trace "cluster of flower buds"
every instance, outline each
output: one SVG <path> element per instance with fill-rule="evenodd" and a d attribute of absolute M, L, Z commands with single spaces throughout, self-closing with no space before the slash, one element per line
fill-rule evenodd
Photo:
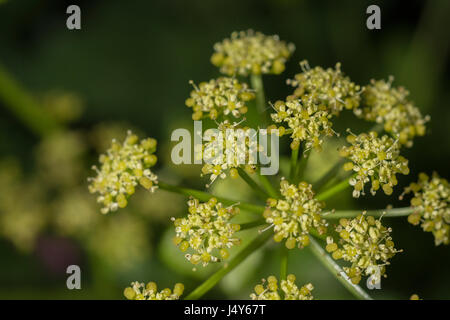
<path fill-rule="evenodd" d="M 239 211 L 239 207 L 224 207 L 216 198 L 212 198 L 203 203 L 196 199 L 191 199 L 188 201 L 189 213 L 186 218 L 172 218 L 175 226 L 176 235 L 173 240 L 182 252 L 186 252 L 190 248 L 196 253 L 192 254 L 185 254 L 185 258 L 195 265 L 200 263 L 204 266 L 211 262 L 216 262 L 229 257 L 229 253 L 228 249 L 235 245 L 240 244 L 240 240 L 234 237 L 235 232 L 240 231 L 240 225 L 229 222 Z"/>
<path fill-rule="evenodd" d="M 255 285 L 254 292 L 250 296 L 252 300 L 282 300 L 280 299 L 289 300 L 313 300 L 313 297 L 310 292 L 314 289 L 313 285 L 309 283 L 305 285 L 300 288 L 295 284 L 296 278 L 294 274 L 289 274 L 285 280 L 281 280 L 280 286 L 278 283 L 278 279 L 274 276 L 270 276 L 266 279 L 262 279 L 262 284 Z"/>
<path fill-rule="evenodd" d="M 233 32 L 230 37 L 214 45 L 215 52 L 211 58 L 211 62 L 215 65 L 219 67 L 221 72 L 228 75 L 236 75 L 247 76 L 250 74 L 279 74 L 284 71 L 286 61 L 291 55 L 296 48 L 292 43 L 287 44 L 279 39 L 278 35 L 268 36 L 252 30 L 247 31 Z"/>
<path fill-rule="evenodd" d="M 449 206 L 450 198 L 450 188 L 447 180 L 440 177 L 437 173 L 433 173 L 431 178 L 424 173 L 420 173 L 418 183 L 412 183 L 405 189 L 404 194 L 412 192 L 414 196 L 411 200 L 411 205 L 415 211 L 408 217 L 408 221 L 414 225 L 420 225 L 424 231 L 433 233 L 435 240 L 435 245 L 446 244 L 450 244 L 450 210 Z"/>
<path fill-rule="evenodd" d="M 251 173 L 256 167 L 258 152 L 262 151 L 262 147 L 258 144 L 256 136 L 258 131 L 247 127 L 240 128 L 237 123 L 230 124 L 227 120 L 219 124 L 218 129 L 208 129 L 205 133 L 204 142 L 201 146 L 202 150 L 196 150 L 196 155 L 201 157 L 205 163 L 202 169 L 201 176 L 210 175 L 210 182 L 207 186 L 211 185 L 219 176 L 222 180 L 227 177 L 227 172 L 233 178 L 238 178 L 238 173 L 237 168 L 246 168 Z"/>
<path fill-rule="evenodd" d="M 333 115 L 338 115 L 344 109 L 356 109 L 360 103 L 360 96 L 361 90 L 360 86 L 354 83 L 346 76 L 341 72 L 341 64 L 337 63 L 334 69 L 332 68 L 324 69 L 318 66 L 312 69 L 309 66 L 306 60 L 299 63 L 303 72 L 295 75 L 295 79 L 290 79 L 286 82 L 296 88 L 295 89 L 291 98 L 301 99 L 302 102 L 310 100 L 315 104 L 319 106 L 324 106 L 329 113 Z"/>
<path fill-rule="evenodd" d="M 126 207 L 128 202 L 127 198 L 135 193 L 135 187 L 139 184 L 152 192 L 156 190 L 158 181 L 156 175 L 149 169 L 157 163 L 157 157 L 153 154 L 156 150 L 157 142 L 154 138 L 149 138 L 139 141 L 139 137 L 130 131 L 122 144 L 113 140 L 110 148 L 103 154 L 99 157 L 100 169 L 95 166 L 92 168 L 97 172 L 97 176 L 89 178 L 89 191 L 92 193 L 99 193 L 98 202 L 103 205 L 101 212 L 105 214 L 111 211 Z"/>
<path fill-rule="evenodd" d="M 412 139 L 416 136 L 424 136 L 426 129 L 425 125 L 431 117 L 422 115 L 417 107 L 412 102 L 408 100 L 409 93 L 405 88 L 401 87 L 393 88 L 392 85 L 393 78 L 390 78 L 389 81 L 380 80 L 378 81 L 372 80 L 370 84 L 365 87 L 362 96 L 362 104 L 363 108 L 356 112 L 358 116 L 367 120 L 383 124 L 385 130 L 395 136 L 399 136 L 399 142 L 403 145 L 410 147 L 413 145 Z"/>
<path fill-rule="evenodd" d="M 200 120 L 205 114 L 211 119 L 215 120 L 222 115 L 231 115 L 238 118 L 248 111 L 247 102 L 255 98 L 255 94 L 251 91 L 246 83 L 240 83 L 236 78 L 222 77 L 210 80 L 209 82 L 201 82 L 198 86 L 191 82 L 195 89 L 190 93 L 190 97 L 186 100 L 185 104 L 193 109 L 192 120 Z"/>
<path fill-rule="evenodd" d="M 178 300 L 184 291 L 184 285 L 181 283 L 176 283 L 173 290 L 166 288 L 158 292 L 157 288 L 157 284 L 154 282 L 150 282 L 146 284 L 137 282 L 133 282 L 130 287 L 125 288 L 124 292 L 124 296 L 129 300 Z"/>
<path fill-rule="evenodd" d="M 311 185 L 305 182 L 300 182 L 298 185 L 290 184 L 285 180 L 281 180 L 281 192 L 283 199 L 276 200 L 270 197 L 267 201 L 267 206 L 264 212 L 264 217 L 267 223 L 271 224 L 274 228 L 274 241 L 279 242 L 286 238 L 285 245 L 288 249 L 292 249 L 297 246 L 301 248 L 309 244 L 309 233 L 314 227 L 320 235 L 325 233 L 327 224 L 321 215 L 322 204 L 314 198 L 314 193 Z"/>
<path fill-rule="evenodd" d="M 298 98 L 286 101 L 276 101 L 273 107 L 276 112 L 271 114 L 272 120 L 277 123 L 285 122 L 292 132 L 291 135 L 292 140 L 291 147 L 293 149 L 298 149 L 302 141 L 305 141 L 305 150 L 314 148 L 320 151 L 323 143 L 323 136 L 331 136 L 335 133 L 332 128 L 331 115 L 325 106 L 316 104 L 311 99 L 300 101 Z M 278 128 L 283 134 L 285 131 L 284 126 Z"/>
<path fill-rule="evenodd" d="M 350 220 L 344 218 L 340 219 L 339 224 L 336 229 L 340 239 L 338 243 L 334 242 L 333 237 L 327 237 L 327 243 L 326 250 L 331 253 L 333 258 L 337 260 L 342 259 L 352 264 L 351 267 L 344 267 L 344 270 L 354 285 L 359 283 L 362 275 L 372 276 L 372 281 L 377 282 L 381 280 L 380 276 L 385 276 L 385 266 L 389 264 L 388 260 L 393 257 L 396 253 L 401 251 L 394 249 L 394 243 L 390 235 L 392 230 L 383 226 L 380 219 L 376 219 L 371 216 L 366 216 L 365 212 Z"/>
<path fill-rule="evenodd" d="M 352 134 L 347 137 L 347 141 L 352 145 L 343 147 L 340 151 L 341 156 L 349 159 L 351 161 L 344 164 L 344 171 L 355 171 L 355 176 L 349 180 L 350 184 L 354 187 L 353 196 L 357 198 L 362 194 L 364 195 L 364 187 L 366 183 L 371 182 L 371 187 L 370 191 L 374 196 L 377 190 L 381 187 L 386 195 L 392 194 L 393 188 L 397 183 L 396 173 L 400 173 L 405 175 L 409 174 L 408 161 L 400 155 L 400 145 L 390 137 L 384 134 L 380 139 L 377 133 L 373 131 L 368 134 L 364 133 L 357 136 Z"/>

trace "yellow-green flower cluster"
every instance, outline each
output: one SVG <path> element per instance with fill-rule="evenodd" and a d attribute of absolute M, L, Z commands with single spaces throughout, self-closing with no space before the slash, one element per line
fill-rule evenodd
<path fill-rule="evenodd" d="M 291 43 L 287 44 L 279 39 L 277 35 L 268 36 L 252 30 L 247 31 L 233 32 L 230 37 L 214 45 L 215 52 L 211 58 L 211 62 L 215 65 L 219 67 L 221 72 L 228 75 L 236 75 L 246 76 L 250 74 L 269 74 L 267 73 L 279 74 L 284 71 L 286 61 L 291 55 L 296 47 Z"/>
<path fill-rule="evenodd" d="M 182 252 L 186 252 L 190 248 L 196 253 L 184 255 L 194 266 L 200 263 L 204 266 L 211 262 L 216 262 L 229 257 L 229 253 L 228 249 L 235 245 L 240 244 L 240 240 L 234 237 L 235 232 L 239 231 L 240 225 L 229 222 L 235 215 L 239 213 L 239 208 L 231 206 L 225 208 L 216 198 L 212 198 L 203 203 L 196 199 L 191 199 L 188 201 L 189 213 L 186 218 L 171 219 L 174 221 L 176 235 L 173 240 Z"/>
<path fill-rule="evenodd" d="M 361 88 L 350 80 L 341 70 L 341 64 L 337 63 L 334 69 L 332 68 L 324 69 L 318 66 L 312 69 L 309 66 L 307 61 L 303 61 L 299 64 L 304 72 L 296 74 L 294 79 L 286 81 L 296 89 L 291 97 L 299 98 L 303 101 L 311 100 L 315 104 L 326 107 L 327 111 L 333 115 L 338 115 L 344 108 L 349 109 L 356 109 L 360 103 L 360 94 Z"/>
<path fill-rule="evenodd" d="M 337 260 L 342 259 L 352 264 L 351 267 L 344 267 L 344 270 L 354 285 L 359 283 L 363 275 L 367 276 L 372 275 L 374 281 L 378 282 L 380 279 L 377 277 L 385 276 L 385 266 L 389 264 L 388 260 L 394 256 L 399 250 L 394 249 L 394 243 L 390 235 L 392 230 L 383 226 L 380 219 L 376 219 L 371 216 L 365 216 L 365 212 L 350 220 L 344 218 L 340 219 L 339 224 L 336 229 L 340 239 L 336 244 L 331 237 L 327 237 L 327 243 L 326 250 L 332 253 L 332 257 Z"/>
<path fill-rule="evenodd" d="M 449 244 L 450 228 L 450 210 L 449 206 L 450 198 L 450 189 L 448 181 L 435 173 L 430 177 L 422 172 L 417 183 L 412 183 L 406 188 L 404 193 L 408 193 L 412 192 L 414 196 L 411 200 L 411 205 L 415 211 L 408 217 L 408 221 L 414 225 L 420 225 L 424 231 L 433 233 L 436 245 L 445 244 Z"/>
<path fill-rule="evenodd" d="M 314 288 L 311 282 L 299 288 L 295 283 L 296 278 L 294 274 L 289 274 L 286 280 L 282 280 L 279 286 L 278 281 L 275 276 L 270 276 L 266 279 L 262 279 L 262 284 L 255 285 L 254 292 L 250 296 L 252 300 L 281 300 L 282 298 L 285 300 L 314 300 L 311 292 Z"/>
<path fill-rule="evenodd" d="M 276 112 L 271 114 L 272 120 L 277 123 L 285 122 L 292 131 L 291 136 L 292 140 L 291 147 L 293 149 L 299 148 L 301 142 L 305 140 L 305 149 L 316 148 L 317 150 L 321 150 L 323 142 L 323 136 L 331 136 L 335 133 L 332 128 L 332 122 L 330 121 L 331 115 L 327 110 L 326 105 L 319 105 L 312 102 L 312 100 L 306 100 L 301 102 L 299 99 L 285 101 L 278 101 L 272 106 Z M 277 128 L 283 132 L 285 132 L 284 127 Z"/>
<path fill-rule="evenodd" d="M 296 245 L 300 248 L 309 245 L 309 232 L 313 227 L 321 234 L 325 234 L 327 223 L 321 216 L 322 204 L 314 198 L 314 193 L 311 185 L 305 182 L 300 182 L 298 185 L 290 184 L 285 180 L 281 180 L 280 188 L 283 199 L 276 200 L 270 197 L 267 201 L 267 206 L 264 215 L 266 222 L 272 225 L 275 233 L 274 240 L 279 242 L 286 238 L 285 245 L 288 249 L 293 249 Z"/>
<path fill-rule="evenodd" d="M 365 86 L 362 96 L 362 110 L 356 114 L 368 121 L 373 121 L 383 124 L 386 131 L 394 135 L 399 137 L 399 142 L 403 145 L 411 147 L 413 143 L 412 141 L 415 136 L 424 136 L 426 129 L 425 124 L 430 120 L 429 116 L 422 116 L 419 109 L 408 99 L 409 93 L 404 87 L 392 87 L 392 77 L 388 81 L 380 80 L 378 81 L 372 80 L 370 85 Z"/>
<path fill-rule="evenodd" d="M 211 129 L 212 135 L 206 130 L 204 139 L 206 142 L 201 145 L 202 150 L 196 150 L 196 156 L 201 156 L 205 164 L 202 168 L 201 176 L 210 175 L 211 184 L 219 177 L 223 179 L 227 177 L 227 172 L 229 171 L 230 176 L 234 178 L 238 177 L 238 173 L 236 168 L 243 167 L 253 170 L 257 161 L 257 153 L 262 150 L 257 142 L 256 135 L 257 131 L 247 127 L 240 128 L 237 123 L 232 124 L 227 120 L 219 124 L 218 129 Z"/>
<path fill-rule="evenodd" d="M 101 165 L 99 169 L 95 166 L 92 168 L 97 171 L 97 176 L 93 178 L 89 178 L 89 191 L 92 193 L 100 193 L 97 201 L 103 205 L 101 212 L 105 214 L 111 211 L 126 207 L 128 202 L 127 198 L 135 193 L 135 187 L 139 184 L 149 191 L 154 192 L 157 187 L 157 176 L 149 169 L 156 164 L 157 158 L 153 153 L 155 152 L 157 143 L 155 139 L 149 138 L 139 141 L 139 137 L 129 131 L 127 136 L 122 143 L 112 140 L 112 146 L 107 150 L 106 154 L 102 154 L 99 159 Z"/>
<path fill-rule="evenodd" d="M 166 288 L 158 292 L 157 288 L 157 284 L 154 282 L 150 282 L 146 284 L 137 282 L 133 282 L 130 287 L 125 288 L 124 292 L 124 296 L 129 300 L 178 300 L 184 291 L 184 285 L 181 283 L 176 283 L 173 290 Z"/>
<path fill-rule="evenodd" d="M 349 180 L 350 185 L 354 186 L 353 197 L 358 197 L 365 194 L 364 187 L 366 183 L 371 182 L 371 186 L 370 193 L 375 196 L 377 190 L 381 187 L 386 195 L 392 194 L 393 188 L 397 183 L 396 173 L 400 173 L 405 175 L 409 174 L 408 161 L 399 154 L 400 145 L 390 137 L 384 134 L 380 139 L 377 133 L 373 131 L 368 134 L 364 133 L 357 136 L 352 134 L 346 137 L 351 146 L 343 146 L 340 152 L 341 156 L 349 159 L 351 161 L 344 164 L 344 171 L 355 171 L 355 176 Z"/>
<path fill-rule="evenodd" d="M 240 83 L 236 78 L 223 77 L 211 80 L 208 82 L 203 82 L 196 86 L 191 80 L 191 84 L 194 86 L 194 90 L 190 92 L 190 97 L 186 100 L 185 104 L 193 109 L 192 120 L 200 120 L 205 115 L 214 120 L 222 115 L 226 116 L 230 114 L 236 118 L 240 117 L 248 111 L 247 102 L 255 98 L 255 94 L 251 91 L 246 83 Z"/>

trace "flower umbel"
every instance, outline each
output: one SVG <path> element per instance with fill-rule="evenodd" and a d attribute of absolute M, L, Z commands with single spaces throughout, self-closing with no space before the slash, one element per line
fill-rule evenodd
<path fill-rule="evenodd" d="M 178 300 L 183 293 L 184 289 L 184 285 L 181 283 L 176 283 L 173 290 L 166 288 L 158 292 L 157 289 L 157 284 L 154 282 L 150 282 L 146 284 L 137 282 L 133 282 L 130 287 L 125 288 L 124 292 L 124 296 L 129 300 Z"/>
<path fill-rule="evenodd" d="M 267 201 L 267 206 L 264 215 L 266 222 L 274 226 L 274 241 L 279 242 L 286 238 L 285 246 L 289 249 L 293 249 L 296 245 L 300 248 L 309 245 L 309 232 L 313 227 L 321 234 L 325 233 L 327 224 L 325 220 L 321 217 L 322 204 L 314 198 L 314 193 L 311 185 L 305 182 L 301 182 L 297 185 L 289 184 L 286 180 L 282 180 L 280 186 L 283 199 L 278 200 L 270 198 Z"/>
<path fill-rule="evenodd" d="M 411 205 L 415 210 L 408 218 L 409 222 L 414 225 L 420 225 L 425 232 L 432 232 L 435 238 L 435 245 L 445 244 L 449 244 L 450 230 L 450 210 L 449 206 L 450 198 L 450 189 L 448 181 L 435 173 L 430 177 L 424 173 L 420 173 L 418 182 L 410 184 L 405 190 L 403 194 L 411 193 L 415 196 L 411 199 Z"/>
<path fill-rule="evenodd" d="M 380 139 L 375 131 L 373 131 L 368 134 L 364 133 L 357 136 L 352 134 L 347 137 L 347 141 L 352 145 L 343 147 L 340 151 L 341 156 L 349 159 L 351 161 L 344 164 L 344 170 L 349 171 L 354 171 L 356 176 L 348 181 L 354 187 L 353 196 L 357 198 L 362 194 L 365 195 L 364 188 L 365 184 L 371 181 L 371 186 L 370 193 L 375 196 L 377 190 L 381 187 L 386 195 L 392 194 L 393 190 L 393 186 L 397 185 L 396 173 L 400 173 L 405 175 L 409 174 L 408 161 L 399 154 L 400 146 L 398 143 L 388 136 L 384 134 Z"/>
<path fill-rule="evenodd" d="M 269 74 L 267 73 L 279 74 L 283 72 L 285 68 L 285 63 L 296 48 L 292 43 L 287 44 L 279 39 L 277 35 L 268 36 L 252 30 L 247 31 L 233 32 L 230 37 L 214 45 L 215 52 L 211 57 L 211 62 L 215 65 L 219 67 L 221 72 L 228 75 L 236 75 L 246 76 L 250 74 Z"/>
<path fill-rule="evenodd" d="M 273 107 L 276 112 L 271 114 L 272 120 L 277 123 L 285 122 L 292 131 L 291 137 L 292 139 L 291 148 L 295 149 L 299 148 L 301 142 L 305 140 L 305 149 L 315 148 L 321 150 L 323 142 L 323 136 L 332 136 L 334 133 L 330 119 L 331 115 L 327 110 L 325 105 L 318 105 L 313 103 L 311 99 L 305 100 L 301 102 L 298 98 L 284 102 L 282 101 L 276 101 Z M 285 132 L 284 127 L 277 128 L 283 132 Z"/>
<path fill-rule="evenodd" d="M 354 284 L 359 284 L 362 275 L 385 276 L 385 265 L 389 264 L 388 260 L 393 257 L 396 253 L 402 251 L 394 249 L 394 243 L 390 235 L 392 230 L 381 225 L 381 216 L 378 220 L 371 216 L 366 216 L 364 212 L 355 218 L 350 220 L 342 218 L 335 230 L 339 235 L 340 239 L 338 243 L 335 243 L 332 237 L 327 237 L 327 242 L 326 251 L 331 252 L 334 259 L 342 259 L 351 263 L 351 267 L 344 267 L 343 269 Z M 380 280 L 375 278 L 373 281 Z"/>
<path fill-rule="evenodd" d="M 337 63 L 334 69 L 332 68 L 324 69 L 318 66 L 312 69 L 309 66 L 306 60 L 299 63 L 303 72 L 295 75 L 295 78 L 286 82 L 296 88 L 292 96 L 298 98 L 302 101 L 310 100 L 315 104 L 321 106 L 325 106 L 327 111 L 333 115 L 338 115 L 344 108 L 349 109 L 354 109 L 358 107 L 360 103 L 360 94 L 361 90 L 360 86 L 354 83 L 346 76 L 341 71 L 341 64 Z"/>
<path fill-rule="evenodd" d="M 391 77 L 388 81 L 380 80 L 378 81 L 372 80 L 370 85 L 365 86 L 362 96 L 362 111 L 356 114 L 368 121 L 373 121 L 383 124 L 386 131 L 394 135 L 399 137 L 399 142 L 403 145 L 410 147 L 413 145 L 412 139 L 416 136 L 424 136 L 426 129 L 425 124 L 430 120 L 429 116 L 422 116 L 419 109 L 408 99 L 409 93 L 405 88 L 401 87 L 393 88 L 392 85 L 393 78 Z"/>
<path fill-rule="evenodd" d="M 270 276 L 266 279 L 262 279 L 262 284 L 255 285 L 254 292 L 249 296 L 254 300 L 280 300 L 284 297 L 284 300 L 313 300 L 313 297 L 310 292 L 314 289 L 313 285 L 309 283 L 299 288 L 295 283 L 296 278 L 294 274 L 289 274 L 286 280 L 282 280 L 279 286 L 278 281 L 275 276 Z"/>
<path fill-rule="evenodd" d="M 223 115 L 232 115 L 236 118 L 240 117 L 248 111 L 247 102 L 255 98 L 255 94 L 251 91 L 246 83 L 240 83 L 236 78 L 221 77 L 217 79 L 213 79 L 208 82 L 203 82 L 196 86 L 191 80 L 191 84 L 194 86 L 194 90 L 190 94 L 190 98 L 186 99 L 185 105 L 193 108 L 192 120 L 199 120 L 205 115 L 214 120 Z"/>
<path fill-rule="evenodd" d="M 202 150 L 196 154 L 201 157 L 206 164 L 202 167 L 202 171 L 201 175 L 210 175 L 210 179 L 211 183 L 215 181 L 218 176 L 223 179 L 227 177 L 227 171 L 233 177 L 239 177 L 236 168 L 243 167 L 253 170 L 257 160 L 257 154 L 261 149 L 258 144 L 256 137 L 257 133 L 256 130 L 246 127 L 242 128 L 236 123 L 232 124 L 227 120 L 219 124 L 218 129 L 210 129 L 205 132 L 205 138 L 206 142 L 201 146 Z"/>
<path fill-rule="evenodd" d="M 231 223 L 230 219 L 240 212 L 238 207 L 224 207 L 216 198 L 212 198 L 207 202 L 202 203 L 198 200 L 193 198 L 188 201 L 189 213 L 186 218 L 171 219 L 174 221 L 176 235 L 173 240 L 182 252 L 186 252 L 190 248 L 194 250 L 194 254 L 185 254 L 185 258 L 195 265 L 201 262 L 204 267 L 211 262 L 217 262 L 229 258 L 229 253 L 228 249 L 235 245 L 240 244 L 240 240 L 234 237 L 235 232 L 239 231 L 241 225 Z"/>
<path fill-rule="evenodd" d="M 130 131 L 122 144 L 113 139 L 110 149 L 100 156 L 99 161 L 101 165 L 99 169 L 95 166 L 92 168 L 97 171 L 97 176 L 89 179 L 90 184 L 88 189 L 92 193 L 99 193 L 98 202 L 103 204 L 101 211 L 104 214 L 122 208 L 126 207 L 128 202 L 127 198 L 135 193 L 135 187 L 139 184 L 149 191 L 154 192 L 157 187 L 157 176 L 149 170 L 156 164 L 157 158 L 153 153 L 155 152 L 157 143 L 155 139 L 149 138 L 140 141 L 136 135 Z"/>

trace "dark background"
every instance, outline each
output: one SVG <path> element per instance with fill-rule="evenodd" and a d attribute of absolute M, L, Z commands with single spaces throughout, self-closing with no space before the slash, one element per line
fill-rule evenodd
<path fill-rule="evenodd" d="M 392 197 L 379 196 L 347 201 L 353 208 L 379 208 L 387 205 L 406 206 L 405 202 L 396 201 L 402 186 L 416 179 L 418 173 L 437 171 L 445 178 L 449 177 L 450 140 L 449 135 L 450 112 L 449 33 L 450 1 L 307 1 L 295 0 L 221 1 L 78 1 L 82 14 L 82 30 L 72 32 L 66 28 L 66 6 L 74 2 L 58 1 L 0 0 L 0 65 L 32 95 L 54 89 L 75 92 L 84 102 L 84 114 L 70 127 L 82 131 L 102 122 L 125 122 L 166 144 L 172 129 L 184 125 L 189 126 L 190 110 L 183 105 L 191 89 L 188 80 L 203 81 L 219 75 L 218 71 L 209 61 L 214 43 L 228 36 L 232 31 L 252 28 L 267 34 L 278 34 L 282 39 L 296 44 L 296 50 L 282 76 L 268 76 L 264 78 L 267 98 L 274 100 L 286 96 L 291 90 L 284 81 L 299 72 L 298 61 L 308 59 L 311 65 L 332 66 L 340 60 L 343 69 L 356 83 L 365 84 L 372 78 L 379 79 L 394 75 L 396 85 L 404 85 L 423 114 L 431 114 L 427 135 L 416 139 L 413 148 L 404 151 L 404 156 L 410 160 L 411 175 L 400 178 L 400 185 Z M 177 281 L 185 282 L 189 291 L 197 282 L 196 277 L 181 271 L 160 257 L 160 249 L 153 250 L 146 262 L 127 272 L 113 268 L 104 275 L 100 267 L 94 273 L 89 254 L 80 242 L 60 236 L 52 229 L 44 229 L 40 237 L 57 244 L 66 241 L 75 248 L 68 261 L 79 264 L 84 272 L 82 291 L 68 291 L 65 287 L 65 272 L 48 268 L 35 248 L 25 252 L 16 249 L 8 240 L 0 238 L 0 298 L 120 298 L 123 287 L 133 280 L 147 281 L 154 280 L 169 285 Z M 373 293 L 375 297 L 406 299 L 414 292 L 427 299 L 450 299 L 450 258 L 448 246 L 435 247 L 432 235 L 408 224 L 405 219 L 390 219 L 397 247 L 406 251 L 394 258 L 379 292 Z M 34 157 L 33 149 L 41 140 L 4 107 L 0 98 L 0 157 L 19 159 L 25 172 L 32 174 Z M 292 255 L 290 270 L 303 282 L 310 281 L 315 284 L 318 298 L 350 298 L 349 294 L 306 251 Z M 237 276 L 224 279 L 232 284 L 219 287 L 209 294 L 210 298 L 242 298 L 248 296 L 251 287 L 261 278 L 278 271 L 276 246 L 270 247 L 254 261 L 266 261 L 263 269 L 250 265 Z M 367 30 L 365 10 L 370 3 L 381 6 L 382 30 Z M 168 222 L 149 223 L 151 248 L 159 248 L 162 230 L 169 227 Z M 203 184 L 185 175 L 186 184 L 200 188 Z M 354 120 L 343 119 L 343 127 Z"/>

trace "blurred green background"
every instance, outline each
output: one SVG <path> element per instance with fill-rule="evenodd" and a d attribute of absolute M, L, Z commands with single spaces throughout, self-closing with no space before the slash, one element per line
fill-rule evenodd
<path fill-rule="evenodd" d="M 92 174 L 90 168 L 112 137 L 122 137 L 128 128 L 159 140 L 157 173 L 165 180 L 198 188 L 204 188 L 205 180 L 199 179 L 199 168 L 170 166 L 170 133 L 176 127 L 191 127 L 190 110 L 183 105 L 191 89 L 188 80 L 203 81 L 219 75 L 218 71 L 209 61 L 213 44 L 229 36 L 232 31 L 251 28 L 269 34 L 279 34 L 282 39 L 294 43 L 297 48 L 282 76 L 264 77 L 267 98 L 273 101 L 291 93 L 284 81 L 300 71 L 298 61 L 308 59 L 311 65 L 332 66 L 340 60 L 343 71 L 359 84 L 394 75 L 396 85 L 404 85 L 423 114 L 431 114 L 427 136 L 415 139 L 413 148 L 403 151 L 410 161 L 411 175 L 401 178 L 392 198 L 380 195 L 353 200 L 349 192 L 330 201 L 328 207 L 370 209 L 408 205 L 397 199 L 402 187 L 416 179 L 418 173 L 437 171 L 442 177 L 449 178 L 450 130 L 449 1 L 314 1 L 310 0 L 206 1 L 78 1 L 82 14 L 82 30 L 72 32 L 66 28 L 66 7 L 74 2 L 42 0 L 0 0 L 0 70 L 3 79 L 12 79 L 34 99 L 44 114 L 50 114 L 70 129 L 58 135 L 37 134 L 23 123 L 11 108 L 5 82 L 0 84 L 0 162 L 0 298 L 53 299 L 121 299 L 123 288 L 133 281 L 156 281 L 162 286 L 172 286 L 176 281 L 185 283 L 186 291 L 192 290 L 211 270 L 194 272 L 169 241 L 173 233 L 169 217 L 185 215 L 185 198 L 161 191 L 154 195 L 138 194 L 126 210 L 102 216 L 93 196 L 88 194 L 86 178 Z M 376 298 L 407 299 L 413 292 L 426 299 L 450 299 L 450 250 L 444 246 L 435 247 L 432 235 L 407 223 L 406 218 L 386 219 L 385 223 L 393 227 L 396 246 L 405 250 L 394 258 L 387 271 L 389 277 L 382 281 L 382 289 L 369 292 Z M 207 298 L 247 298 L 255 284 L 262 278 L 279 272 L 278 246 L 270 243 L 263 251 L 256 253 L 208 294 Z M 314 296 L 319 299 L 343 299 L 352 297 L 306 249 L 291 251 L 289 271 L 296 274 L 299 283 L 311 282 L 315 285 Z M 248 197 L 249 190 L 235 182 L 226 181 L 215 186 L 215 192 L 241 199 Z M 67 290 L 65 268 L 71 264 L 81 265 L 83 290 Z M 366 9 L 369 4 L 379 4 L 382 15 L 382 29 L 370 31 L 366 27 Z M 310 171 L 323 171 L 333 154 L 325 154 L 314 159 Z M 350 125 L 355 132 L 365 128 L 344 117 L 335 124 L 343 130 Z"/>

